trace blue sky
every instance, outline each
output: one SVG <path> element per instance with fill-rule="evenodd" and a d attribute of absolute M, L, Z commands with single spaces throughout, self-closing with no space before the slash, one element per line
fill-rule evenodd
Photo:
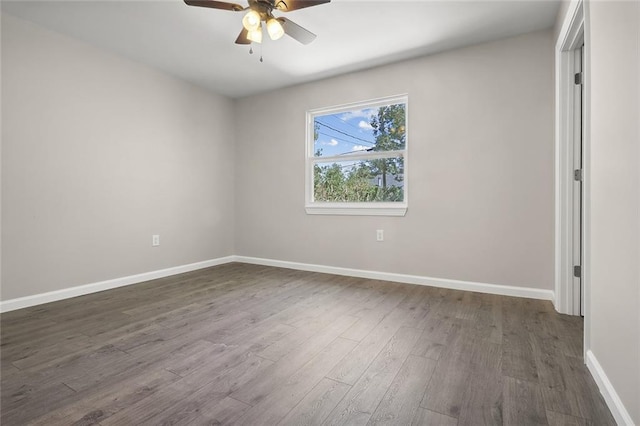
<path fill-rule="evenodd" d="M 314 146 L 314 152 L 322 148 L 322 156 L 345 155 L 356 152 L 365 150 L 374 146 L 375 140 L 370 122 L 372 116 L 376 115 L 378 108 L 369 108 L 365 109 L 325 115 L 315 117 L 315 122 L 319 124 L 319 136 Z"/>

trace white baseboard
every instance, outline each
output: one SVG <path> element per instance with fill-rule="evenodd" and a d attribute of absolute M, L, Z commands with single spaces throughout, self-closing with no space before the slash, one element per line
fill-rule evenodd
<path fill-rule="evenodd" d="M 587 350 L 586 355 L 586 365 L 594 378 L 599 389 L 604 398 L 606 403 L 618 425 L 627 426 L 634 426 L 635 424 L 632 419 L 600 364 L 591 350 Z"/>
<path fill-rule="evenodd" d="M 234 261 L 234 255 L 221 258 L 215 259 L 184 265 L 109 280 L 64 289 L 40 294 L 2 301 L 0 301 L 0 312 L 6 312 L 60 300 L 116 288 L 187 272 L 228 263 Z"/>
<path fill-rule="evenodd" d="M 268 259 L 242 256 L 233 256 L 234 261 L 246 263 L 300 270 L 372 279 L 405 283 L 484 293 L 508 296 L 547 300 L 554 301 L 554 291 L 532 288 L 501 285 L 419 276 L 345 268 Z"/>
<path fill-rule="evenodd" d="M 79 296 L 156 279 L 232 262 L 239 262 L 307 271 L 324 273 L 421 285 L 509 296 L 548 300 L 554 300 L 554 291 L 547 290 L 463 281 L 365 270 L 283 261 L 277 260 L 233 255 L 221 258 L 118 278 L 25 297 L 0 301 L 0 312 L 7 312 L 19 309 Z"/>

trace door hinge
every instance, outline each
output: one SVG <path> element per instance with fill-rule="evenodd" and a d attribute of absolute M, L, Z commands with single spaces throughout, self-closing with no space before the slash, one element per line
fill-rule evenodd
<path fill-rule="evenodd" d="M 574 265 L 574 277 L 580 278 L 581 276 L 581 267 L 580 265 L 576 265 L 575 267 Z"/>
<path fill-rule="evenodd" d="M 583 73 L 581 72 L 574 74 L 574 79 L 575 85 L 582 85 L 583 83 Z"/>
<path fill-rule="evenodd" d="M 574 180 L 577 181 L 582 181 L 583 179 L 583 173 L 582 169 L 575 169 L 574 172 Z"/>

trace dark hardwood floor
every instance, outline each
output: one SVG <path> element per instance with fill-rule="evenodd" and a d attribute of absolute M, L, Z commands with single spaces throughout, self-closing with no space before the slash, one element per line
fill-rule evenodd
<path fill-rule="evenodd" d="M 234 263 L 104 292 L 1 314 L 1 425 L 150 425 L 173 424 L 303 425 L 372 424 L 407 425 L 614 425 L 615 423 L 582 360 L 582 319 L 556 314 L 550 302 L 498 296 Z"/>

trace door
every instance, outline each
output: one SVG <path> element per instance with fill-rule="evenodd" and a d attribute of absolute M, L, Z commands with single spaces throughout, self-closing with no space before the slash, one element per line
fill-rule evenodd
<path fill-rule="evenodd" d="M 573 278 L 573 298 L 574 314 L 584 316 L 584 293 L 582 283 L 582 276 L 583 258 L 582 254 L 583 238 L 582 232 L 583 214 L 583 154 L 584 120 L 584 76 L 583 72 L 584 54 L 584 44 L 581 47 L 575 50 L 574 68 L 576 73 L 575 75 L 574 98 L 574 129 L 573 158 L 574 180 L 573 185 L 572 246 L 574 271 Z"/>

